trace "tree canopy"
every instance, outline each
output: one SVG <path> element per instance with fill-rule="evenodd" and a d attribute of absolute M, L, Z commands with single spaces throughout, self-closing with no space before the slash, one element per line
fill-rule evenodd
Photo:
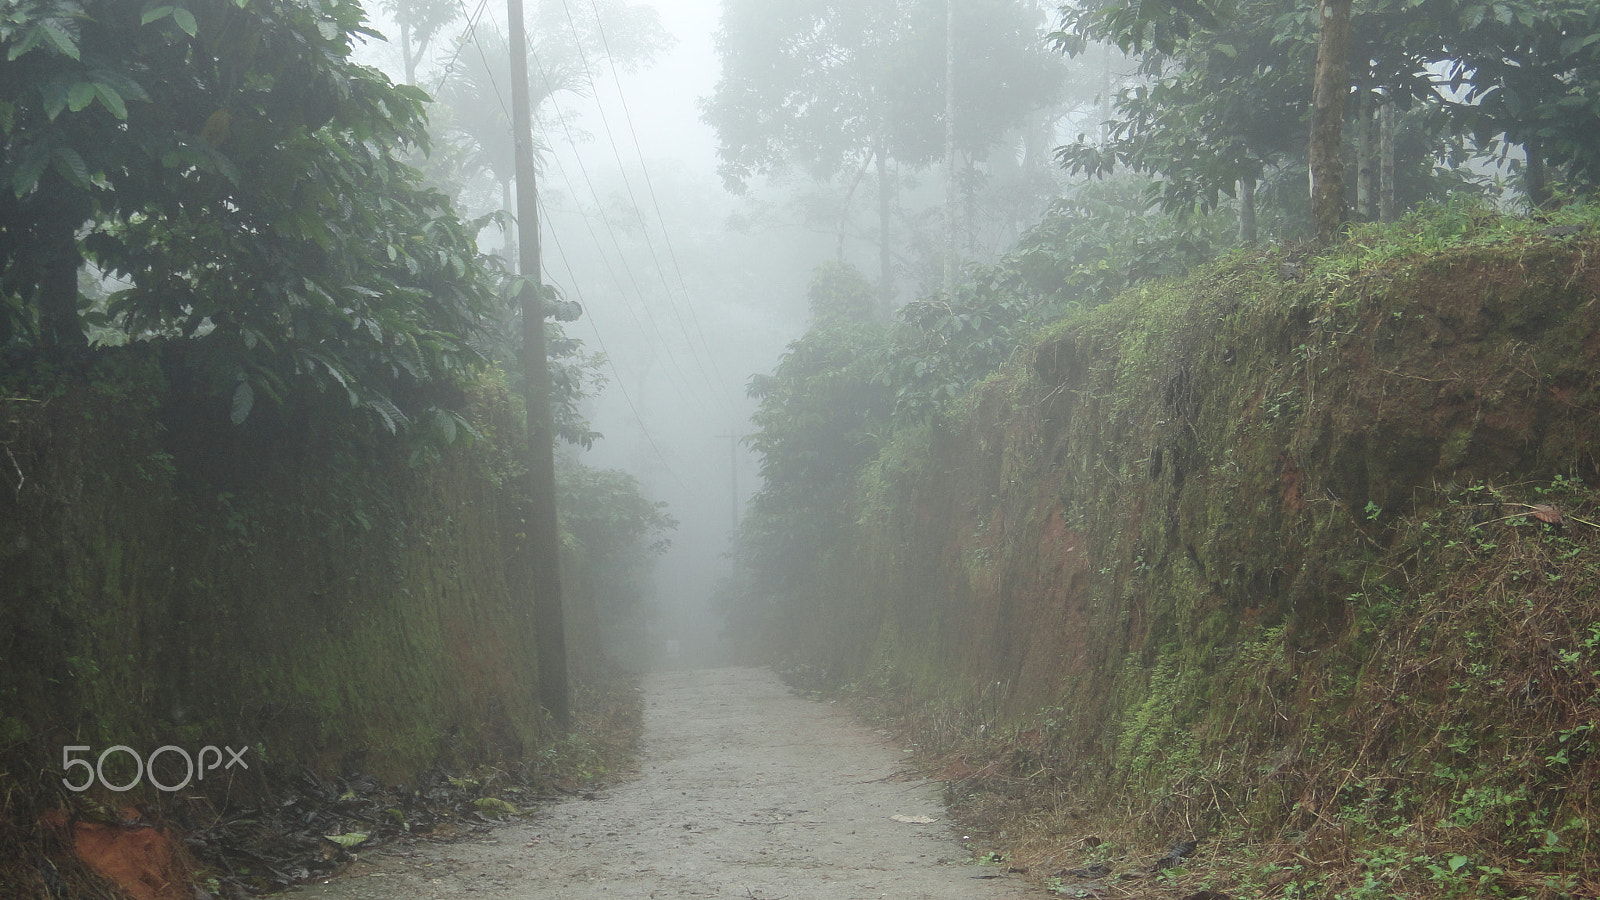
<path fill-rule="evenodd" d="M 427 149 L 423 93 L 351 61 L 352 41 L 371 34 L 355 0 L 189 0 L 171 5 L 110 0 L 21 0 L 0 14 L 0 347 L 66 349 L 85 344 L 85 327 L 106 327 L 131 339 L 182 340 L 217 392 L 231 397 L 233 419 L 242 421 L 259 395 L 277 396 L 297 380 L 341 393 L 393 431 L 409 419 L 399 399 L 406 386 L 464 371 L 479 362 L 472 340 L 496 296 L 489 270 L 475 248 L 475 228 L 459 220 L 444 195 L 426 186 L 406 155 Z M 84 261 L 115 281 L 107 308 L 93 309 L 76 284 Z"/>
<path fill-rule="evenodd" d="M 944 155 L 946 32 L 943 0 L 807 0 L 776 5 L 758 0 L 730 0 L 725 6 L 717 42 L 724 69 L 715 93 L 702 104 L 705 120 L 718 131 L 723 178 L 736 189 L 754 175 L 794 166 L 819 179 L 831 178 L 876 151 L 913 166 L 924 165 Z M 964 0 L 956 6 L 956 150 L 979 158 L 1030 112 L 1052 102 L 1060 88 L 1060 71 L 1045 51 L 1032 5 L 1014 0 Z"/>
<path fill-rule="evenodd" d="M 1159 202 L 1169 211 L 1212 207 L 1241 180 L 1254 180 L 1275 167 L 1303 168 L 1311 100 L 1311 77 L 1319 24 L 1315 7 L 1290 0 L 1216 0 L 1152 3 L 1107 0 L 1061 8 L 1061 29 L 1052 36 L 1058 49 L 1074 53 L 1091 41 L 1106 41 L 1141 54 L 1141 80 L 1120 92 L 1104 139 L 1086 135 L 1061 149 L 1060 157 L 1070 170 L 1102 175 L 1120 167 L 1158 175 Z M 1583 0 L 1480 2 L 1473 0 L 1363 0 L 1353 6 L 1349 58 L 1349 91 L 1370 97 L 1369 108 L 1388 104 L 1412 110 L 1411 120 L 1431 135 L 1414 138 L 1412 159 L 1426 176 L 1437 161 L 1459 153 L 1461 137 L 1471 138 L 1469 149 L 1483 156 L 1501 152 L 1506 144 L 1521 145 L 1581 182 L 1595 184 L 1600 164 L 1600 8 Z M 1412 200 L 1427 192 L 1426 184 L 1413 179 Z M 1360 114 L 1363 104 L 1349 103 L 1349 118 Z"/>

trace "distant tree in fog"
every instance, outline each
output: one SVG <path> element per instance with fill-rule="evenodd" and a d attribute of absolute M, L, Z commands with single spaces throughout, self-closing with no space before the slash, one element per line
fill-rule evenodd
<path fill-rule="evenodd" d="M 703 118 L 718 131 L 722 178 L 731 190 L 741 191 L 755 175 L 797 168 L 819 181 L 846 177 L 850 196 L 870 166 L 877 174 L 880 255 L 879 302 L 886 309 L 890 298 L 890 163 L 921 169 L 953 152 L 970 161 L 981 160 L 1032 112 L 1053 103 L 1059 91 L 1063 69 L 1044 47 L 1037 6 L 1024 0 L 955 0 L 955 124 L 954 147 L 946 147 L 946 0 L 789 0 L 727 0 L 717 41 L 723 69 L 714 94 L 702 101 Z"/>

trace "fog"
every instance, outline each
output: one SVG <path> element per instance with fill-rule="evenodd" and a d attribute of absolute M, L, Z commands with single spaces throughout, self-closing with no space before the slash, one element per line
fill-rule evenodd
<path fill-rule="evenodd" d="M 735 518 L 759 483 L 756 460 L 743 444 L 755 405 L 744 389 L 750 373 L 770 371 L 785 345 L 806 329 L 804 293 L 812 266 L 833 253 L 833 236 L 782 223 L 761 211 L 775 201 L 758 191 L 744 199 L 728 194 L 716 173 L 715 135 L 702 121 L 696 102 L 713 89 L 720 70 L 712 42 L 720 5 L 704 0 L 656 0 L 652 3 L 673 42 L 649 65 L 631 73 L 591 58 L 592 87 L 584 93 L 562 92 L 540 105 L 534 139 L 547 148 L 540 161 L 544 279 L 584 306 L 585 314 L 566 331 L 606 357 L 604 389 L 585 402 L 584 413 L 603 438 L 587 451 L 566 448 L 588 466 L 623 469 L 639 478 L 650 498 L 666 501 L 678 524 L 656 569 L 656 665 L 699 665 L 727 658 L 710 597 L 726 571 Z M 404 70 L 396 46 L 376 43 L 362 49 L 362 58 L 400 80 Z M 418 85 L 433 90 L 455 50 L 446 46 L 418 71 Z M 504 33 L 504 10 L 489 9 L 475 27 L 480 34 Z M 399 34 L 382 9 L 369 3 L 369 13 L 385 35 Z M 479 237 L 484 250 L 498 252 L 506 237 L 492 227 Z M 483 193 L 484 208 L 463 210 L 478 215 L 499 197 Z"/>

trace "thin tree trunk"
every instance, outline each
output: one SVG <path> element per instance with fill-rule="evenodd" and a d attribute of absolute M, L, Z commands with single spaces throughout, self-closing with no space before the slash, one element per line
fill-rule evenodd
<path fill-rule="evenodd" d="M 1547 169 L 1541 147 L 1537 142 L 1530 141 L 1523 144 L 1526 158 L 1524 171 L 1526 195 L 1529 203 L 1536 209 L 1547 208 L 1552 200 L 1552 193 L 1549 187 Z"/>
<path fill-rule="evenodd" d="M 879 251 L 880 272 L 879 277 L 879 299 L 880 311 L 885 321 L 889 321 L 892 316 L 893 292 L 892 254 L 890 240 L 890 214 L 891 184 L 888 172 L 887 154 L 881 145 L 874 153 L 878 183 Z"/>
<path fill-rule="evenodd" d="M 977 174 L 975 161 L 968 155 L 965 161 L 965 176 L 962 187 L 964 214 L 964 227 L 966 242 L 966 255 L 970 258 L 975 258 L 977 254 L 976 232 L 977 204 L 976 190 Z"/>
<path fill-rule="evenodd" d="M 1363 90 L 1360 96 L 1357 124 L 1358 131 L 1357 204 L 1357 215 L 1361 220 L 1375 220 L 1377 208 L 1375 184 L 1376 178 L 1376 148 L 1373 91 Z"/>
<path fill-rule="evenodd" d="M 955 0 L 946 0 L 945 93 L 945 158 L 946 162 L 945 195 L 945 239 L 943 273 L 943 288 L 947 296 L 953 293 L 955 252 L 955 173 L 956 169 L 955 156 Z"/>
<path fill-rule="evenodd" d="M 1239 239 L 1245 246 L 1253 246 L 1258 240 L 1255 196 L 1256 180 L 1253 176 L 1239 180 Z"/>
<path fill-rule="evenodd" d="M 1396 217 L 1395 164 L 1395 108 L 1391 99 L 1385 102 L 1379 109 L 1379 187 L 1378 206 L 1379 220 L 1383 222 L 1394 222 Z"/>
<path fill-rule="evenodd" d="M 851 203 L 854 195 L 864 177 L 866 170 L 871 165 L 876 154 L 875 150 L 868 153 L 852 179 L 842 204 L 839 221 L 836 240 L 836 259 L 840 262 L 844 262 L 846 231 Z"/>
<path fill-rule="evenodd" d="M 1320 16 L 1319 38 L 1313 89 L 1311 132 L 1309 144 L 1312 220 L 1315 238 L 1320 243 L 1331 243 L 1336 240 L 1345 221 L 1344 176 L 1341 154 L 1343 115 L 1349 87 L 1348 68 L 1352 0 L 1322 0 Z"/>
<path fill-rule="evenodd" d="M 416 84 L 416 69 L 417 61 L 412 49 L 410 35 L 410 28 L 409 24 L 402 22 L 400 26 L 401 36 L 400 43 L 402 52 L 406 83 L 412 85 Z"/>
<path fill-rule="evenodd" d="M 88 215 L 87 210 L 79 209 L 79 204 L 69 203 L 50 207 L 34 226 L 43 246 L 39 266 L 38 298 L 41 346 L 47 349 L 66 349 L 86 346 L 87 342 L 78 312 L 78 273 L 84 263 L 76 234 Z M 42 196 L 72 197 L 72 193 L 62 185 L 60 175 L 47 171 L 41 178 L 40 191 Z"/>

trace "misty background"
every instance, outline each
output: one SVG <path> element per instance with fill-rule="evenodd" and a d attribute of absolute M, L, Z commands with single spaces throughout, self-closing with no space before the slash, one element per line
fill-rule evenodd
<path fill-rule="evenodd" d="M 876 184 L 863 161 L 855 173 L 819 178 L 798 166 L 751 174 L 737 194 L 719 176 L 718 138 L 701 114 L 723 71 L 716 41 L 723 5 L 713 0 L 535 0 L 528 5 L 545 279 L 585 309 L 565 330 L 605 361 L 596 368 L 603 387 L 581 407 L 600 439 L 587 449 L 561 447 L 588 466 L 628 471 L 679 522 L 655 570 L 655 660 L 630 662 L 705 664 L 726 660 L 729 651 L 712 597 L 729 572 L 732 538 L 746 501 L 761 487 L 757 458 L 744 443 L 757 402 L 746 395 L 751 375 L 769 372 L 810 323 L 806 290 L 817 265 L 840 258 L 875 276 L 880 270 Z M 504 4 L 467 4 L 454 0 L 367 0 L 367 12 L 388 41 L 369 41 L 357 58 L 431 93 L 435 151 L 425 167 L 454 194 L 468 217 L 510 207 L 510 183 L 482 151 L 462 153 L 460 137 L 510 128 Z M 1079 69 L 1076 85 L 1013 137 L 997 134 L 998 152 L 967 162 L 969 184 L 981 178 L 988 190 L 968 192 L 963 256 L 991 259 L 1010 246 L 1058 192 L 1059 172 L 1046 155 L 1064 129 L 1097 110 L 1096 96 L 1115 74 L 1104 53 L 1073 61 L 1050 53 L 1048 66 Z M 946 175 L 936 163 L 902 166 L 897 158 L 890 169 L 896 216 L 893 304 L 898 305 L 934 285 L 944 263 L 937 246 Z M 483 250 L 505 254 L 513 235 L 494 225 L 479 234 Z M 444 22 L 421 49 L 416 22 Z M 1054 7 L 1037 5 L 1038 49 Z M 441 151 L 441 133 L 455 138 Z"/>
<path fill-rule="evenodd" d="M 832 255 L 834 236 L 786 219 L 772 209 L 784 201 L 759 188 L 741 199 L 725 190 L 717 174 L 715 134 L 701 119 L 698 101 L 713 90 L 720 70 L 713 42 L 721 5 L 703 0 L 657 0 L 651 4 L 665 36 L 647 63 L 614 68 L 595 53 L 577 91 L 561 91 L 539 106 L 534 126 L 540 157 L 544 279 L 584 306 L 584 315 L 566 330 L 607 361 L 598 371 L 608 383 L 582 407 L 593 428 L 604 436 L 589 449 L 561 447 L 592 467 L 621 469 L 638 476 L 648 497 L 666 502 L 679 523 L 655 569 L 659 664 L 669 641 L 677 641 L 683 662 L 697 664 L 721 661 L 727 652 L 711 598 L 725 572 L 735 518 L 759 485 L 756 459 L 743 443 L 756 402 L 745 395 L 749 375 L 770 370 L 785 346 L 807 328 L 805 291 L 812 267 Z M 418 66 L 417 84 L 439 97 L 450 72 L 481 64 L 476 43 L 457 45 L 446 33 Z M 383 4 L 367 2 L 368 14 L 390 42 L 368 42 L 359 57 L 402 82 L 405 72 L 395 21 Z M 504 7 L 475 9 L 471 34 L 486 44 L 505 41 Z M 460 194 L 466 215 L 480 215 L 498 206 L 498 194 L 469 188 Z M 486 106 L 509 104 L 508 76 L 478 99 Z M 508 239 L 494 226 L 480 234 L 480 246 L 492 253 Z M 431 110 L 436 127 L 451 113 L 440 99 Z M 530 75 L 536 85 L 548 72 L 539 60 Z M 466 30 L 467 17 L 461 14 L 445 31 Z M 580 16 L 587 4 L 579 0 L 571 11 Z"/>

